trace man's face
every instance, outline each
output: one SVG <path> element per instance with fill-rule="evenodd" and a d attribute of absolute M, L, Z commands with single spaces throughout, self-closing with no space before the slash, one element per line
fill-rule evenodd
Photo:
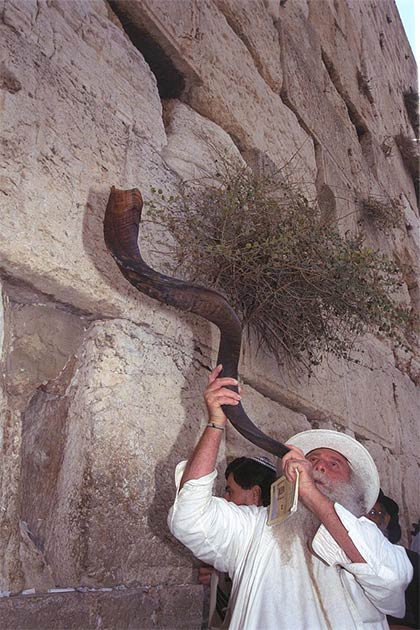
<path fill-rule="evenodd" d="M 334 482 L 339 481 L 350 481 L 351 470 L 348 462 L 344 456 L 334 450 L 326 448 L 318 448 L 308 453 L 306 457 L 312 464 L 314 470 L 320 473 L 327 478 L 327 480 Z M 322 479 L 315 479 L 315 482 L 322 487 L 323 484 Z"/>
<path fill-rule="evenodd" d="M 260 490 L 258 486 L 254 486 L 249 489 L 244 489 L 238 484 L 236 482 L 232 473 L 230 473 L 226 481 L 225 494 L 224 492 L 223 498 L 238 505 L 260 505 Z"/>
<path fill-rule="evenodd" d="M 378 502 L 376 502 L 372 509 L 366 515 L 367 518 L 375 523 L 381 531 L 385 534 L 391 517 L 390 516 L 382 504 Z"/>

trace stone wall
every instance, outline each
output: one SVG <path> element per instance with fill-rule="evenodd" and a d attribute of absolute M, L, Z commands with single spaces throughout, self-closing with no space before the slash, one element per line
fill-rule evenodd
<path fill-rule="evenodd" d="M 285 165 L 308 196 L 317 198 L 324 216 L 337 220 L 343 233 L 358 228 L 357 196 L 400 197 L 406 224 L 385 235 L 366 227 L 366 240 L 411 268 L 406 275 L 405 300 L 419 309 L 419 219 L 415 185 L 394 139 L 398 134 L 413 135 L 402 94 L 416 90 L 416 67 L 393 0 L 71 0 L 0 0 L 1 232 L 0 265 L 2 287 L 0 415 L 0 592 L 0 612 L 8 628 L 71 627 L 102 628 L 199 628 L 206 604 L 191 555 L 171 539 L 166 527 L 166 512 L 173 498 L 173 470 L 177 461 L 188 455 L 206 420 L 200 396 L 217 351 L 218 334 L 210 325 L 138 294 L 120 275 L 103 243 L 102 224 L 109 187 L 140 187 L 146 196 L 151 185 L 172 193 L 178 181 L 213 171 L 218 152 L 253 167 Z M 380 469 L 383 488 L 400 503 L 405 542 L 412 522 L 419 517 L 418 470 L 420 364 L 416 356 L 394 351 L 387 341 L 368 336 L 363 341 L 363 361 L 357 366 L 329 358 L 310 377 L 278 367 L 272 357 L 254 353 L 255 343 L 245 338 L 241 369 L 246 409 L 263 430 L 281 439 L 309 427 L 335 427 L 355 435 L 369 448 Z M 257 451 L 230 428 L 219 466 L 236 454 Z M 144 248 L 146 259 L 159 268 L 154 231 L 146 223 Z"/>

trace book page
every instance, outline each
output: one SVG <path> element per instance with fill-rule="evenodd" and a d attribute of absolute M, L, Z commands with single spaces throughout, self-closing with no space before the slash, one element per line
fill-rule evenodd
<path fill-rule="evenodd" d="M 299 473 L 300 472 L 296 471 L 296 480 L 292 483 L 287 480 L 285 476 L 282 476 L 271 485 L 271 498 L 268 515 L 268 525 L 271 526 L 281 522 L 297 509 L 298 499 Z"/>

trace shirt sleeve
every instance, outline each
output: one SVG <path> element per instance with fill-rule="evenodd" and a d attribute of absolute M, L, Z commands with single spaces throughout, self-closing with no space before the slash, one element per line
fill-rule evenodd
<path fill-rule="evenodd" d="M 352 563 L 324 525 L 320 526 L 312 542 L 313 551 L 331 566 L 338 565 L 342 567 L 354 577 L 363 590 L 366 596 L 381 612 L 398 617 L 404 616 L 405 607 L 404 592 L 412 577 L 412 568 L 404 548 L 389 542 L 374 523 L 364 517 L 358 518 L 336 502 L 333 507 L 356 547 L 365 560 L 365 563 Z"/>
<path fill-rule="evenodd" d="M 176 498 L 168 516 L 168 525 L 172 534 L 193 552 L 197 558 L 212 565 L 218 570 L 232 574 L 240 556 L 244 553 L 251 539 L 254 529 L 259 508 L 252 506 L 238 506 L 223 499 L 212 496 L 213 483 L 216 476 L 216 470 L 200 478 L 187 481 L 182 488 L 178 490 L 186 462 L 182 462 L 176 468 L 175 477 L 177 492 Z"/>

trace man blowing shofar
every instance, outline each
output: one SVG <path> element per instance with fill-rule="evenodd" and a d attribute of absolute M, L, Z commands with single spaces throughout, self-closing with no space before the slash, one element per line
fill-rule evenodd
<path fill-rule="evenodd" d="M 218 366 L 211 374 L 205 393 L 209 422 L 190 459 L 177 466 L 176 481 L 180 488 L 168 519 L 171 532 L 201 560 L 230 575 L 233 581 L 230 608 L 223 626 L 238 630 L 318 630 L 387 629 L 386 614 L 404 615 L 404 591 L 411 578 L 412 569 L 403 548 L 389 543 L 376 526 L 361 515 L 369 511 L 375 502 L 379 491 L 379 481 L 377 469 L 368 451 L 354 439 L 342 433 L 325 430 L 304 431 L 291 438 L 287 444 L 290 450 L 281 460 L 283 473 L 289 481 L 294 482 L 299 472 L 299 506 L 297 511 L 280 524 L 270 527 L 267 523 L 267 507 L 237 506 L 211 494 L 216 473 L 214 469 L 226 419 L 221 406 L 238 404 L 240 396 L 225 386 L 238 384 L 233 378 L 217 378 L 222 368 Z"/>

